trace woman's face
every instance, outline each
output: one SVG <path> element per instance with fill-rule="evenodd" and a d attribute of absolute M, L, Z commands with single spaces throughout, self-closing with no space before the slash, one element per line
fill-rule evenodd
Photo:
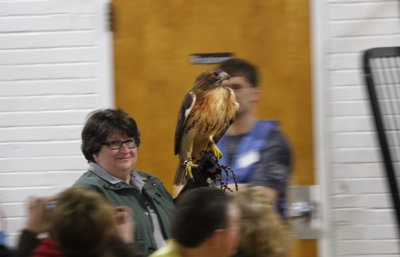
<path fill-rule="evenodd" d="M 102 145 L 102 146 L 98 154 L 94 154 L 93 156 L 96 163 L 101 166 L 112 175 L 125 181 L 129 183 L 130 172 L 134 167 L 136 163 L 137 159 L 137 147 L 129 148 L 125 142 L 121 148 L 115 150 L 111 149 L 108 145 Z M 125 141 L 131 139 L 124 133 L 118 130 L 115 130 L 107 137 L 106 142 L 115 141 Z"/>

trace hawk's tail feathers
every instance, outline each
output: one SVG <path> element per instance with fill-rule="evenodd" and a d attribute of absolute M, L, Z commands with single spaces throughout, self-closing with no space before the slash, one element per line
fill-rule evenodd
<path fill-rule="evenodd" d="M 176 186 L 184 185 L 186 183 L 187 179 L 185 169 L 182 164 L 182 162 L 179 162 L 175 175 L 174 182 L 173 180 L 173 185 Z"/>

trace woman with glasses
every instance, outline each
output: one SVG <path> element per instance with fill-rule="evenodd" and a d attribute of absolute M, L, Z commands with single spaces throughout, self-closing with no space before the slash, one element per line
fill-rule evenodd
<path fill-rule="evenodd" d="M 147 255 L 164 245 L 166 239 L 170 239 L 170 217 L 174 208 L 173 199 L 159 179 L 151 174 L 134 168 L 138 157 L 138 148 L 140 144 L 140 135 L 135 120 L 126 113 L 120 109 L 95 110 L 89 117 L 82 131 L 82 151 L 89 164 L 88 170 L 75 182 L 74 186 L 80 186 L 92 189 L 103 194 L 114 206 L 127 206 L 133 210 L 133 216 L 136 226 L 134 238 L 134 247 Z"/>

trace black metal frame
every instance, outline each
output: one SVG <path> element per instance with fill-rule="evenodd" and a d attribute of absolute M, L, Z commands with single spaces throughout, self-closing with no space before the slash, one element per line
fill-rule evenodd
<path fill-rule="evenodd" d="M 393 117 L 398 116 L 400 119 L 400 106 L 397 101 L 400 103 L 400 47 L 383 47 L 379 48 L 373 48 L 365 51 L 363 55 L 363 62 L 364 76 L 368 91 L 380 145 L 383 160 L 389 186 L 398 226 L 398 234 L 400 237 L 400 200 L 399 189 L 396 177 L 396 171 L 400 174 L 400 169 L 397 171 L 395 163 L 400 157 L 400 153 L 391 153 L 394 147 L 389 144 L 400 140 L 400 121 L 393 126 L 386 121 L 384 117 Z M 391 114 L 384 113 L 390 109 Z M 392 99 L 386 98 L 386 96 L 393 97 Z M 397 123 L 395 118 L 393 122 Z"/>

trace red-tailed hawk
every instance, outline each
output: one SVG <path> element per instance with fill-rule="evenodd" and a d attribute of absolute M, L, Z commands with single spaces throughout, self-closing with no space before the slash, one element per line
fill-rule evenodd
<path fill-rule="evenodd" d="M 222 81 L 229 78 L 228 74 L 219 69 L 211 69 L 202 73 L 195 79 L 193 87 L 184 97 L 178 116 L 175 134 L 175 155 L 179 154 L 179 162 L 174 181 L 175 186 L 184 185 L 188 177 L 194 178 L 191 171 L 192 167 L 197 167 L 196 161 L 200 159 L 202 151 L 211 152 L 218 160 L 222 155 L 216 144 L 223 135 L 234 120 L 239 105 L 236 101 L 234 92 L 229 88 L 223 86 Z"/>

